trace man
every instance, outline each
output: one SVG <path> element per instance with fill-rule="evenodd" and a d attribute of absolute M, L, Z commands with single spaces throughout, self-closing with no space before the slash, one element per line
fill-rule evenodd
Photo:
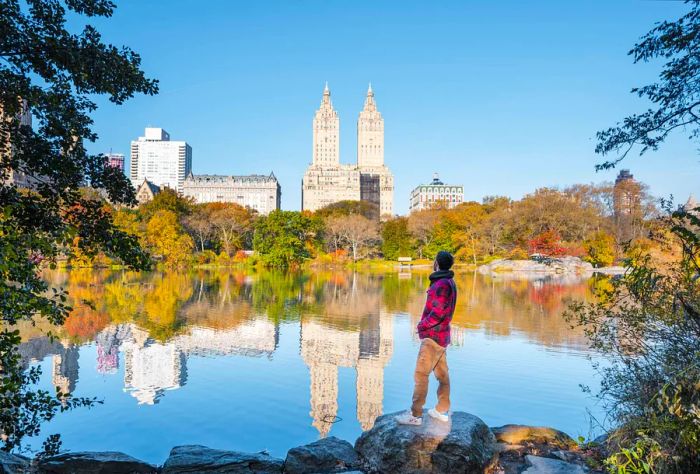
<path fill-rule="evenodd" d="M 455 273 L 450 270 L 454 262 L 453 256 L 449 252 L 441 251 L 436 256 L 433 266 L 433 273 L 429 276 L 431 284 L 427 292 L 427 297 L 424 310 L 420 321 L 417 326 L 418 333 L 421 343 L 414 375 L 415 385 L 411 410 L 395 417 L 399 424 L 422 425 L 423 406 L 425 403 L 428 389 L 430 372 L 434 373 L 439 383 L 437 394 L 438 402 L 435 408 L 431 408 L 427 413 L 432 417 L 444 422 L 448 421 L 448 414 L 450 406 L 450 385 L 448 369 L 446 358 L 446 349 L 450 342 L 450 325 L 456 304 L 457 290 L 453 278 Z"/>

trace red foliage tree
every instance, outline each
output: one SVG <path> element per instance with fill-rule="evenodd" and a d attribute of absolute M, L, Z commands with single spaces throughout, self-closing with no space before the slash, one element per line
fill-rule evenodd
<path fill-rule="evenodd" d="M 562 244 L 561 236 L 557 230 L 548 230 L 536 236 L 528 241 L 528 247 L 530 255 L 537 254 L 547 256 L 561 256 L 566 254 L 566 249 Z"/>

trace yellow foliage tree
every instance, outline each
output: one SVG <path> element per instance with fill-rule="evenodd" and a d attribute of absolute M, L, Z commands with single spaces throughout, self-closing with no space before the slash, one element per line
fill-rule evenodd
<path fill-rule="evenodd" d="M 191 256 L 194 245 L 192 238 L 186 233 L 180 224 L 177 216 L 173 211 L 167 210 L 158 210 L 150 219 L 147 223 L 145 241 L 155 256 L 159 256 L 168 267 L 177 267 L 182 266 L 188 262 Z"/>

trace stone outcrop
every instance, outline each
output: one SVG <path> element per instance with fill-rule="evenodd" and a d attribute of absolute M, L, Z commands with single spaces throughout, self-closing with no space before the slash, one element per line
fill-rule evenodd
<path fill-rule="evenodd" d="M 541 457 L 539 456 L 528 455 L 525 457 L 529 467 L 521 473 L 523 474 L 586 474 L 590 471 L 586 467 L 579 465 L 550 458 Z"/>
<path fill-rule="evenodd" d="M 170 455 L 164 464 L 161 472 L 165 474 L 185 473 L 192 474 L 196 473 L 259 474 L 282 473 L 283 460 L 274 458 L 264 453 L 247 453 L 214 449 L 198 445 L 175 446 L 171 451 Z"/>
<path fill-rule="evenodd" d="M 482 420 L 475 416 L 464 412 L 454 412 L 448 422 L 440 422 L 426 415 L 421 426 L 398 425 L 395 420 L 396 413 L 380 416 L 372 429 L 362 434 L 356 443 L 355 448 L 362 457 L 368 472 L 413 474 L 426 473 L 482 473 L 493 462 L 496 452 L 496 441 L 494 436 Z"/>
<path fill-rule="evenodd" d="M 0 474 L 25 474 L 30 473 L 57 474 L 131 474 L 154 473 L 175 474 L 222 473 L 235 474 L 371 474 L 375 473 L 426 474 L 459 473 L 472 474 L 594 474 L 589 466 L 600 466 L 608 451 L 601 449 L 595 453 L 597 442 L 587 443 L 583 450 L 567 434 L 553 428 L 522 425 L 507 425 L 490 429 L 476 416 L 462 412 L 454 412 L 446 423 L 425 415 L 422 426 L 399 425 L 395 420 L 396 413 L 379 416 L 371 430 L 364 432 L 354 446 L 333 436 L 288 450 L 285 462 L 266 453 L 248 453 L 215 449 L 198 445 L 179 446 L 172 449 L 163 466 L 155 466 L 119 452 L 75 452 L 31 460 L 22 456 L 0 452 Z"/>
<path fill-rule="evenodd" d="M 30 464 L 30 459 L 23 456 L 0 451 L 0 474 L 23 474 L 28 471 Z"/>
<path fill-rule="evenodd" d="M 120 452 L 70 452 L 42 459 L 38 465 L 38 472 L 48 474 L 148 474 L 157 472 L 157 467 Z"/>
<path fill-rule="evenodd" d="M 517 260 L 499 259 L 479 267 L 478 271 L 485 274 L 500 273 L 567 274 L 591 274 L 600 269 L 595 269 L 589 262 L 585 262 L 577 257 L 562 257 L 558 258 L 547 258 L 536 260 Z"/>
<path fill-rule="evenodd" d="M 340 472 L 345 472 L 359 467 L 359 458 L 357 453 L 349 442 L 333 437 L 328 437 L 312 443 L 294 448 L 288 452 L 284 465 L 284 472 L 291 474 L 306 474 Z"/>
<path fill-rule="evenodd" d="M 498 442 L 517 445 L 547 444 L 554 448 L 565 449 L 570 449 L 578 445 L 570 436 L 563 432 L 552 428 L 523 425 L 510 424 L 499 427 L 491 428 Z"/>
<path fill-rule="evenodd" d="M 491 429 L 498 442 L 499 459 L 495 471 L 501 474 L 554 474 L 567 473 L 578 474 L 589 473 L 585 458 L 575 441 L 565 433 L 552 428 L 522 425 L 507 425 Z"/>

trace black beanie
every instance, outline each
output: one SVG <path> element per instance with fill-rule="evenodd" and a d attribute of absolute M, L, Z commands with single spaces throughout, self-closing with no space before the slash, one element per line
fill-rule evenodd
<path fill-rule="evenodd" d="M 454 262 L 454 257 L 448 252 L 443 250 L 438 252 L 436 258 L 438 265 L 441 270 L 449 270 L 452 266 Z"/>

